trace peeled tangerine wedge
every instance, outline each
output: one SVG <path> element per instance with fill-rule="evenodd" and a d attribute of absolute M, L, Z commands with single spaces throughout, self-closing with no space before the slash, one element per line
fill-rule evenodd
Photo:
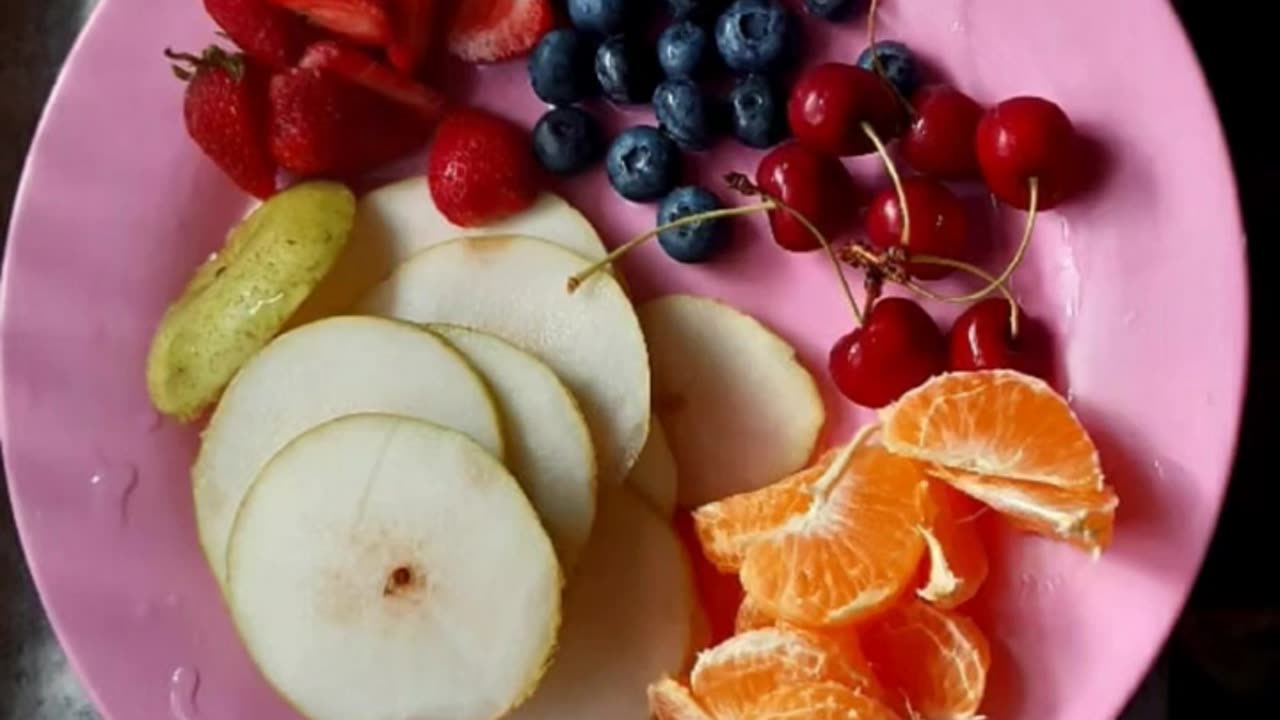
<path fill-rule="evenodd" d="M 767 696 L 754 706 L 750 717 L 754 720 L 836 720 L 899 720 L 899 715 L 876 700 L 837 683 L 826 682 L 791 685 L 780 688 Z"/>
<path fill-rule="evenodd" d="M 230 543 L 228 597 L 236 625 L 252 658 L 267 680 L 306 717 L 318 720 L 449 718 L 453 720 L 492 720 L 520 704 L 536 687 L 551 656 L 560 619 L 561 573 L 552 547 L 533 509 L 512 476 L 488 452 L 462 435 L 424 422 L 382 415 L 355 415 L 318 427 L 289 444 L 264 470 L 243 506 Z"/>
<path fill-rule="evenodd" d="M 592 262 L 543 240 L 515 236 L 461 238 L 423 251 L 401 266 L 393 276 L 359 303 L 362 312 L 420 323 L 451 323 L 493 333 L 546 362 L 575 394 L 582 406 L 598 456 L 601 484 L 621 485 L 647 440 L 650 414 L 650 382 L 649 357 L 636 314 L 617 280 L 606 274 L 597 274 L 574 293 L 567 291 L 568 278 L 590 266 Z"/>
<path fill-rule="evenodd" d="M 654 406 L 668 433 L 680 473 L 680 505 L 691 507 L 764 486 L 803 467 L 810 460 L 825 420 L 825 409 L 813 376 L 796 360 L 796 350 L 756 320 L 728 306 L 705 298 L 673 294 L 647 303 L 639 311 L 653 362 Z"/>
<path fill-rule="evenodd" d="M 508 463 L 544 522 L 566 572 L 572 570 L 589 538 L 596 514 L 597 497 L 595 452 L 585 420 L 574 396 L 544 363 L 493 335 L 450 325 L 432 325 L 428 329 L 444 338 L 463 355 L 487 381 L 505 422 Z"/>
<path fill-rule="evenodd" d="M 1105 481 L 1097 449 L 1066 401 L 1042 380 L 1012 371 L 984 371 L 950 374 L 937 377 L 903 396 L 899 401 L 881 411 L 883 444 L 896 454 L 929 463 L 931 474 L 1005 515 L 1025 529 L 1073 543 L 1096 554 L 1111 542 L 1118 499 Z"/>
<path fill-rule="evenodd" d="M 370 317 L 340 317 L 317 322 L 282 335 L 261 351 L 241 371 L 227 389 L 208 426 L 192 472 L 197 525 L 203 551 L 219 581 L 225 580 L 227 544 L 234 518 L 253 481 L 272 456 L 306 430 L 345 415 L 366 412 L 387 413 L 436 422 L 466 434 L 495 456 L 502 457 L 504 446 L 500 416 L 486 384 L 461 354 L 439 337 L 407 324 Z"/>
<path fill-rule="evenodd" d="M 651 418 L 649 438 L 627 479 L 627 485 L 644 499 L 664 517 L 672 517 L 676 509 L 679 480 L 677 466 L 664 429 L 660 421 Z"/>
<path fill-rule="evenodd" d="M 298 313 L 306 321 L 349 310 L 360 297 L 390 276 L 396 267 L 426 248 L 461 237 L 504 235 L 520 235 L 538 238 L 561 246 L 578 255 L 593 260 L 603 259 L 607 251 L 595 229 L 579 211 L 559 196 L 549 192 L 540 195 L 533 206 L 494 225 L 466 228 L 450 223 L 433 202 L 426 178 L 418 176 L 384 186 L 363 196 L 358 203 L 352 239 L 329 275 Z"/>
<path fill-rule="evenodd" d="M 669 525 L 626 488 L 602 488 L 600 512 L 596 530 L 580 564 L 565 593 L 563 628 L 554 662 L 534 696 L 507 720 L 564 720 L 570 718 L 610 718 L 641 720 L 648 717 L 646 686 L 656 678 L 681 671 L 686 658 L 694 600 L 689 567 L 682 546 Z"/>
<path fill-rule="evenodd" d="M 932 520 L 919 529 L 926 544 L 927 556 L 924 580 L 916 592 L 919 597 L 942 609 L 954 609 L 973 598 L 987 578 L 989 571 L 988 558 L 975 521 L 983 510 L 977 503 L 946 485 L 937 481 L 929 483 L 935 511 Z"/>
<path fill-rule="evenodd" d="M 722 570 L 738 569 L 745 591 L 768 615 L 809 628 L 842 625 L 875 615 L 893 604 L 914 578 L 926 546 L 918 529 L 927 523 L 934 512 L 925 476 L 917 463 L 889 454 L 883 447 L 866 445 L 857 440 L 840 451 L 828 454 L 817 465 L 756 492 L 736 496 L 699 508 L 694 515 L 705 555 Z"/>

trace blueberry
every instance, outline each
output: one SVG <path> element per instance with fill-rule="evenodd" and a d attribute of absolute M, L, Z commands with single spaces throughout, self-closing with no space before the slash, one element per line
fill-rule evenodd
<path fill-rule="evenodd" d="M 529 73 L 534 92 L 543 101 L 553 105 L 570 105 L 590 97 L 598 92 L 599 88 L 592 69 L 592 64 L 596 51 L 595 46 L 585 34 L 573 29 L 568 28 L 554 30 L 546 34 L 535 48 L 529 60 Z"/>
<path fill-rule="evenodd" d="M 673 79 L 694 77 L 707 65 L 709 40 L 706 29 L 690 21 L 684 21 L 669 26 L 660 36 L 657 43 L 658 61 L 666 76 Z"/>
<path fill-rule="evenodd" d="M 657 83 L 657 70 L 651 51 L 621 35 L 616 35 L 606 40 L 598 49 L 594 66 L 597 79 L 607 98 L 618 104 L 642 104 L 650 101 Z"/>
<path fill-rule="evenodd" d="M 664 231 L 658 235 L 659 244 L 671 258 L 682 263 L 701 263 L 709 261 L 723 246 L 724 238 L 720 220 L 714 219 L 701 221 L 674 229 Z M 666 196 L 661 202 L 656 219 L 660 227 L 689 216 L 721 209 L 722 205 L 716 196 L 707 190 L 696 186 L 679 187 Z"/>
<path fill-rule="evenodd" d="M 850 17 L 856 12 L 861 12 L 866 6 L 865 0 L 805 0 L 805 7 L 808 13 L 814 16 L 833 21 L 846 19 Z"/>
<path fill-rule="evenodd" d="M 654 110 L 661 129 L 681 146 L 693 150 L 703 150 L 709 147 L 711 139 L 709 128 L 707 103 L 699 86 L 691 80 L 667 80 L 660 84 L 656 90 L 653 99 Z"/>
<path fill-rule="evenodd" d="M 533 131 L 533 144 L 535 155 L 543 167 L 556 175 L 570 175 L 582 171 L 598 160 L 604 153 L 604 139 L 602 130 L 595 117 L 578 108 L 558 108 L 548 111 L 536 124 Z"/>
<path fill-rule="evenodd" d="M 699 21 L 714 18 L 718 10 L 725 4 L 723 0 L 667 0 L 669 14 L 676 20 L 685 20 L 690 19 Z"/>
<path fill-rule="evenodd" d="M 878 57 L 891 84 L 905 97 L 911 97 L 920 85 L 920 71 L 916 58 L 905 44 L 895 41 L 881 41 L 876 43 L 875 53 Z M 871 46 L 869 47 L 859 55 L 857 63 L 860 67 L 875 72 Z"/>
<path fill-rule="evenodd" d="M 567 4 L 568 14 L 573 25 L 581 30 L 602 35 L 609 35 L 621 32 L 626 28 L 629 10 L 628 6 L 644 0 L 568 0 Z"/>
<path fill-rule="evenodd" d="M 677 184 L 681 169 L 681 158 L 679 149 L 671 139 L 655 128 L 647 126 L 636 126 L 623 131 L 614 141 L 606 156 L 606 171 L 611 184 L 619 194 L 630 200 L 643 202 L 655 200 L 664 196 Z"/>
<path fill-rule="evenodd" d="M 785 113 L 785 100 L 779 97 L 774 87 L 766 77 L 759 75 L 750 75 L 737 80 L 729 96 L 729 101 L 733 134 L 744 144 L 751 147 L 763 149 L 771 147 L 786 137 L 788 129 Z"/>
<path fill-rule="evenodd" d="M 771 70 L 781 63 L 786 52 L 791 30 L 791 20 L 785 8 L 774 0 L 736 0 L 717 19 L 715 31 L 717 47 L 728 68 L 742 72 L 761 72 Z"/>

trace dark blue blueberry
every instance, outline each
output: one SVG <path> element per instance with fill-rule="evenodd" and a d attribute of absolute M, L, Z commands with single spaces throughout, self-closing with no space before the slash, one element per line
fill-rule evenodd
<path fill-rule="evenodd" d="M 645 0 L 568 0 L 567 5 L 568 14 L 573 25 L 581 30 L 602 35 L 610 35 L 624 31 L 630 10 L 628 6 Z"/>
<path fill-rule="evenodd" d="M 915 56 L 905 44 L 895 41 L 881 41 L 876 43 L 876 51 L 888 79 L 904 97 L 911 97 L 919 87 L 921 80 L 919 67 Z M 869 46 L 858 58 L 857 63 L 860 67 L 875 72 L 872 50 Z"/>
<path fill-rule="evenodd" d="M 697 222 L 677 228 L 664 231 L 658 235 L 658 241 L 665 252 L 672 258 L 682 263 L 701 263 L 709 261 L 725 244 L 720 220 L 712 219 Z M 707 190 L 696 186 L 679 187 L 666 196 L 661 202 L 657 216 L 659 226 L 666 225 L 689 216 L 721 209 L 722 205 L 716 196 Z"/>
<path fill-rule="evenodd" d="M 718 18 L 715 29 L 716 43 L 721 56 L 730 69 L 742 72 L 763 72 L 773 69 L 782 62 L 786 53 L 791 31 L 791 19 L 786 9 L 774 0 L 735 0 Z"/>
<path fill-rule="evenodd" d="M 595 95 L 600 90 L 592 68 L 596 50 L 595 44 L 584 34 L 571 28 L 552 30 L 544 36 L 530 56 L 529 65 L 530 78 L 534 92 L 543 101 L 553 105 L 570 105 Z"/>
<path fill-rule="evenodd" d="M 661 129 L 685 149 L 702 150 L 709 148 L 711 140 L 707 102 L 699 86 L 691 80 L 666 80 L 658 86 L 653 97 L 654 110 Z"/>
<path fill-rule="evenodd" d="M 630 200 L 642 202 L 656 200 L 666 195 L 678 182 L 681 172 L 681 157 L 679 149 L 671 139 L 655 128 L 647 126 L 636 126 L 623 131 L 614 141 L 606 156 L 606 171 L 611 184 L 619 194 Z"/>
<path fill-rule="evenodd" d="M 788 130 L 785 111 L 785 99 L 780 97 L 770 81 L 762 75 L 750 75 L 737 81 L 730 93 L 729 98 L 732 131 L 735 137 L 748 146 L 763 149 L 771 147 L 786 137 Z"/>
<path fill-rule="evenodd" d="M 707 31 L 701 26 L 693 22 L 685 21 L 670 25 L 660 36 L 657 43 L 658 61 L 666 76 L 674 79 L 695 77 L 706 66 L 709 55 L 710 40 Z"/>
<path fill-rule="evenodd" d="M 808 13 L 817 17 L 833 21 L 846 19 L 850 17 L 856 12 L 861 13 L 867 6 L 866 0 L 805 0 L 805 7 Z"/>
<path fill-rule="evenodd" d="M 597 79 L 606 97 L 618 104 L 642 104 L 650 101 L 657 83 L 658 72 L 651 50 L 646 50 L 641 44 L 631 41 L 623 35 L 616 35 L 607 39 L 599 48 L 596 54 L 594 68 Z"/>
<path fill-rule="evenodd" d="M 569 107 L 552 109 L 539 120 L 533 131 L 533 145 L 535 154 L 542 166 L 556 175 L 570 175 L 584 170 L 601 158 L 604 152 L 604 135 L 596 118 L 582 109 Z"/>
<path fill-rule="evenodd" d="M 712 19 L 725 4 L 725 0 L 666 0 L 670 16 L 676 20 L 685 20 L 690 19 L 699 21 Z"/>

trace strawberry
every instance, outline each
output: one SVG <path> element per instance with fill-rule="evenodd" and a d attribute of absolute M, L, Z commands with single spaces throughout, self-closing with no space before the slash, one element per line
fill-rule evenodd
<path fill-rule="evenodd" d="M 432 197 L 442 213 L 454 224 L 465 227 L 489 224 L 526 209 L 533 204 L 538 193 L 538 172 L 528 133 L 507 121 L 480 110 L 466 109 L 449 113 L 440 123 L 428 158 L 427 178 Z"/>
<path fill-rule="evenodd" d="M 447 99 L 441 94 L 400 75 L 361 51 L 336 41 L 322 41 L 312 45 L 307 49 L 299 63 L 299 67 L 324 70 L 351 82 L 359 84 L 392 100 L 412 108 L 428 120 L 433 121 L 440 118 Z"/>
<path fill-rule="evenodd" d="M 386 0 L 270 0 L 276 5 L 293 11 L 305 17 L 313 24 L 361 44 L 383 47 L 390 43 L 392 36 L 391 23 L 387 10 Z"/>
<path fill-rule="evenodd" d="M 165 50 L 165 54 L 173 63 L 174 74 L 187 83 L 184 102 L 184 116 L 188 133 L 198 146 L 242 189 L 259 198 L 266 198 L 275 192 L 276 168 L 268 148 L 267 133 L 268 120 L 266 71 L 242 54 L 231 54 L 217 46 L 211 46 L 198 56 Z"/>
<path fill-rule="evenodd" d="M 556 18 L 551 0 L 460 0 L 460 4 L 454 16 L 448 36 L 448 47 L 451 54 L 464 61 L 477 63 L 498 62 L 520 56 L 530 51 L 546 33 L 554 27 Z"/>
<path fill-rule="evenodd" d="M 295 68 L 272 78 L 270 85 L 270 149 L 280 167 L 302 177 L 322 176 L 346 179 L 361 174 L 409 153 L 425 143 L 431 127 L 418 113 L 360 85 L 348 82 L 329 72 L 312 68 Z"/>
<path fill-rule="evenodd" d="M 307 44 L 313 39 L 314 34 L 303 19 L 263 0 L 204 0 L 205 9 L 231 40 L 237 44 L 248 56 L 268 67 L 278 69 L 290 67 L 298 60 Z"/>
<path fill-rule="evenodd" d="M 445 0 L 390 0 L 391 15 L 393 20 L 392 40 L 387 49 L 388 59 L 394 68 L 408 76 L 417 77 L 433 50 L 437 40 L 443 37 L 440 25 L 444 15 L 442 11 Z"/>

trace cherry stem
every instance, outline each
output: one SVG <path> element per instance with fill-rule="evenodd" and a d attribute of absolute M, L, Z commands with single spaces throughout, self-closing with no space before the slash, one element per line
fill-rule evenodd
<path fill-rule="evenodd" d="M 996 283 L 996 278 L 985 270 L 964 262 L 936 256 L 922 255 L 912 255 L 909 262 L 949 267 L 969 273 L 987 282 L 995 285 L 1010 305 L 1010 321 L 1011 335 L 1016 339 L 1019 333 L 1020 313 L 1019 304 L 1006 284 L 1002 283 Z M 951 298 L 939 294 L 912 280 L 907 283 L 907 287 L 918 294 L 932 300 L 944 302 L 954 302 Z"/>
<path fill-rule="evenodd" d="M 899 103 L 905 108 L 909 115 L 914 116 L 918 114 L 908 98 L 904 96 L 895 84 L 890 81 L 886 68 L 881 60 L 877 48 L 877 21 L 879 6 L 879 0 L 871 0 L 868 12 L 868 38 L 873 68 L 883 83 L 887 85 Z"/>
<path fill-rule="evenodd" d="M 902 216 L 902 229 L 900 240 L 902 247 L 909 247 L 911 231 L 911 218 L 904 186 L 896 165 L 878 134 L 870 124 L 864 121 L 860 124 L 863 131 L 876 148 L 877 153 L 881 158 L 893 184 L 897 195 Z"/>
<path fill-rule="evenodd" d="M 845 475 L 854 456 L 881 427 L 877 422 L 863 427 L 857 432 L 853 438 L 839 453 L 815 484 L 812 490 L 813 495 L 820 500 L 826 501 L 835 486 Z"/>
<path fill-rule="evenodd" d="M 744 215 L 776 209 L 777 205 L 772 200 L 747 206 L 720 209 L 691 215 L 653 229 L 621 245 L 604 258 L 569 278 L 568 289 L 570 293 L 576 292 L 586 280 L 642 244 L 667 231 L 707 221 Z"/>

